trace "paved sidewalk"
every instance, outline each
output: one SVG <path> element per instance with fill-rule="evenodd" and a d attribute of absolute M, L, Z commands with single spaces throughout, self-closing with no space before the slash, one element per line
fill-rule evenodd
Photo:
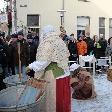
<path fill-rule="evenodd" d="M 72 112 L 112 112 L 112 82 L 108 81 L 105 74 L 101 75 L 100 74 L 96 76 L 94 76 L 94 78 L 95 88 L 97 96 L 95 99 L 90 100 L 80 101 L 73 99 L 72 100 Z"/>

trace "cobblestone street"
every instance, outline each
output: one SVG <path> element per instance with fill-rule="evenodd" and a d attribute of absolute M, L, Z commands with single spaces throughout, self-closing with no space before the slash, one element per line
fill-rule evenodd
<path fill-rule="evenodd" d="M 94 76 L 95 89 L 97 94 L 97 97 L 95 99 L 82 101 L 78 101 L 74 99 L 72 99 L 72 112 L 112 112 L 112 83 L 108 81 L 105 74 L 104 75 L 100 75 Z"/>

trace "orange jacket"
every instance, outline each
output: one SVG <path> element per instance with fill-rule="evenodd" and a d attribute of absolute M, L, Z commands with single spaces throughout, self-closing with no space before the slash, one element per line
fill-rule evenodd
<path fill-rule="evenodd" d="M 87 52 L 87 46 L 86 42 L 82 40 L 83 41 L 77 42 L 77 45 L 78 55 L 85 55 Z"/>

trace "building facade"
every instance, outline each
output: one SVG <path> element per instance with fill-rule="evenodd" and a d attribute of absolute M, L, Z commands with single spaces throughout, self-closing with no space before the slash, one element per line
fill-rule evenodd
<path fill-rule="evenodd" d="M 74 33 L 76 36 L 80 34 L 81 33 L 90 32 L 91 37 L 94 35 L 98 35 L 98 36 L 102 34 L 105 38 L 110 38 L 108 37 L 112 36 L 112 16 L 110 12 L 112 12 L 112 9 L 110 5 L 112 2 L 111 0 L 108 0 L 108 4 L 105 4 L 104 0 L 99 0 L 100 2 L 98 5 L 95 1 L 96 0 L 88 0 L 91 2 L 87 2 L 88 1 L 84 0 L 85 2 L 83 2 L 83 0 L 41 0 L 16 0 L 16 16 L 14 19 L 16 18 L 17 25 L 18 27 L 22 27 L 26 26 L 27 29 L 35 31 L 39 33 L 43 27 L 44 26 L 50 24 L 54 26 L 59 33 L 59 28 L 62 22 L 68 34 Z M 106 5 L 110 6 L 109 8 L 104 6 Z"/>

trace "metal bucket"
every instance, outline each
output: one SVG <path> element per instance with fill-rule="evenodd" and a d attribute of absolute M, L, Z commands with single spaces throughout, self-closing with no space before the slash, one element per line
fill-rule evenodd
<path fill-rule="evenodd" d="M 0 91 L 0 112 L 43 112 L 45 111 L 41 109 L 43 109 L 43 106 L 45 102 L 45 94 L 44 94 L 41 96 L 39 98 L 36 102 L 36 100 L 33 102 L 28 103 L 24 104 L 26 103 L 22 104 L 22 103 L 20 104 L 21 95 L 22 96 L 26 96 L 22 94 L 26 93 L 24 92 L 26 88 L 26 86 L 20 85 L 19 85 L 17 86 L 8 87 L 7 89 Z M 39 93 L 40 90 L 37 89 L 37 93 Z M 27 98 L 32 98 L 32 96 L 31 94 L 30 97 Z M 34 89 L 36 89 L 35 87 Z"/>
<path fill-rule="evenodd" d="M 18 73 L 17 75 L 13 75 L 5 78 L 3 81 L 6 85 L 7 87 L 20 85 L 24 85 L 25 84 L 27 80 L 27 75 L 26 77 L 22 77 L 21 81 L 20 81 Z"/>

